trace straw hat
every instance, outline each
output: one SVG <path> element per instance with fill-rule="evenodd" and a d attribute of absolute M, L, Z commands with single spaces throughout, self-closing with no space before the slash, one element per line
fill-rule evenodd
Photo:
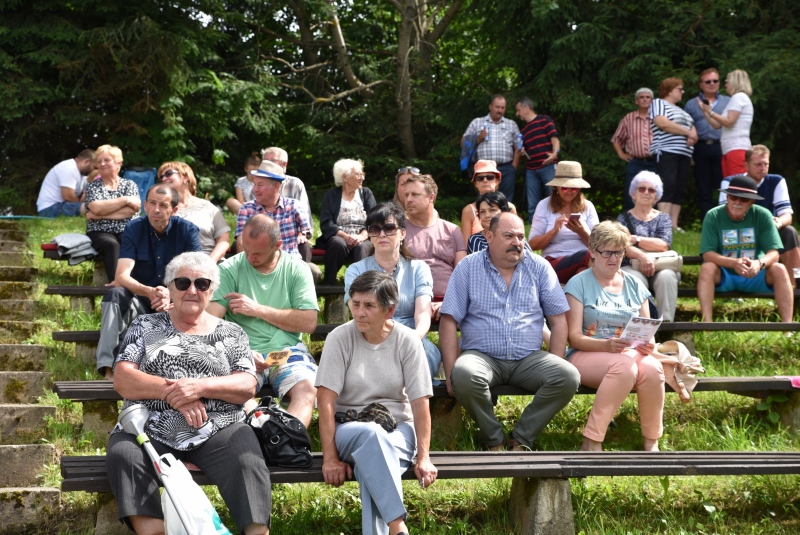
<path fill-rule="evenodd" d="M 474 166 L 473 180 L 476 175 L 481 174 L 490 173 L 494 174 L 499 178 L 503 177 L 502 176 L 501 172 L 497 171 L 496 162 L 492 160 L 478 160 Z"/>
<path fill-rule="evenodd" d="M 250 174 L 256 177 L 267 178 L 281 182 L 285 180 L 286 176 L 282 167 L 268 160 L 263 160 L 258 169 L 250 170 Z"/>
<path fill-rule="evenodd" d="M 591 188 L 590 184 L 582 179 L 582 170 L 580 162 L 566 161 L 560 161 L 557 165 L 554 179 L 544 185 L 547 186 L 570 187 L 583 188 Z"/>

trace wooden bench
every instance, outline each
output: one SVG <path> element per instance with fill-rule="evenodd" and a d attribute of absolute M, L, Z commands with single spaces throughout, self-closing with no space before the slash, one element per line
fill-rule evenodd
<path fill-rule="evenodd" d="M 574 535 L 574 517 L 569 479 L 596 476 L 715 476 L 800 474 L 800 453 L 724 452 L 547 452 L 446 452 L 433 451 L 430 458 L 438 470 L 438 479 L 513 478 L 510 499 L 510 516 L 518 532 L 524 535 Z M 62 491 L 110 492 L 104 456 L 61 457 Z M 314 453 L 312 468 L 293 471 L 270 466 L 271 483 L 323 483 L 321 453 Z M 192 473 L 194 480 L 201 485 L 211 484 L 206 476 L 200 471 Z M 407 480 L 416 479 L 410 468 L 401 478 Z"/>

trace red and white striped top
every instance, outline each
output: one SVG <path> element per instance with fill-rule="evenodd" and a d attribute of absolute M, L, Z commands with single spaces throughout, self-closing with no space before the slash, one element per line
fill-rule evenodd
<path fill-rule="evenodd" d="M 650 146 L 652 141 L 651 122 L 649 118 L 643 118 L 639 115 L 638 110 L 627 114 L 620 122 L 611 142 L 619 143 L 627 153 L 637 158 L 646 158 L 650 157 Z"/>

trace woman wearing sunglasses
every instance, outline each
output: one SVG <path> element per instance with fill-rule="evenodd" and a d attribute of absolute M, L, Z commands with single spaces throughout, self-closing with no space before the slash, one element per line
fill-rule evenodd
<path fill-rule="evenodd" d="M 497 170 L 495 161 L 490 160 L 478 160 L 474 166 L 474 171 L 472 182 L 478 193 L 479 197 L 487 193 L 498 191 L 501 181 L 502 174 Z M 484 230 L 478 213 L 478 208 L 475 203 L 471 203 L 463 208 L 461 215 L 461 228 L 465 243 L 469 242 L 471 236 Z M 516 214 L 516 210 L 513 204 L 508 203 L 511 212 Z"/>
<path fill-rule="evenodd" d="M 169 184 L 179 193 L 179 201 L 175 215 L 194 223 L 199 229 L 199 237 L 202 251 L 207 254 L 216 262 L 222 261 L 230 246 L 230 227 L 227 223 L 219 208 L 210 202 L 196 196 L 197 186 L 197 181 L 191 167 L 182 162 L 166 162 L 159 167 L 158 176 L 162 183 Z"/>
<path fill-rule="evenodd" d="M 649 171 L 642 171 L 633 178 L 629 193 L 634 202 L 634 208 L 619 215 L 616 220 L 631 232 L 631 244 L 627 249 L 622 264 L 622 270 L 638 279 L 655 294 L 659 316 L 663 316 L 663 321 L 674 322 L 678 287 L 680 274 L 670 269 L 655 271 L 653 261 L 644 253 L 651 252 L 663 252 L 670 249 L 672 238 L 672 228 L 669 214 L 656 210 L 654 206 L 663 195 L 663 185 L 659 175 Z M 641 271 L 633 269 L 630 261 L 634 259 L 639 260 Z"/>
<path fill-rule="evenodd" d="M 571 279 L 564 289 L 570 309 L 567 313 L 569 347 L 566 357 L 580 372 L 582 385 L 597 389 L 595 400 L 583 433 L 582 451 L 601 451 L 608 425 L 632 389 L 636 390 L 645 451 L 658 451 L 658 442 L 663 433 L 663 415 L 665 375 L 661 363 L 651 355 L 655 347 L 653 340 L 635 347 L 620 337 L 628 321 L 633 317 L 649 317 L 648 290 L 639 280 L 621 270 L 621 262 L 630 243 L 630 234 L 625 227 L 616 222 L 604 221 L 593 228 L 589 240 L 589 250 L 594 260 L 594 266 Z"/>
<path fill-rule="evenodd" d="M 432 379 L 438 373 L 441 362 L 441 354 L 438 347 L 426 338 L 431 324 L 431 300 L 433 296 L 433 280 L 429 266 L 424 261 L 415 259 L 404 243 L 406 233 L 405 226 L 405 212 L 394 202 L 385 202 L 376 206 L 367 216 L 366 223 L 371 245 L 371 249 L 368 257 L 349 266 L 345 274 L 345 301 L 349 300 L 349 288 L 353 281 L 361 274 L 367 271 L 376 271 L 388 273 L 396 280 L 399 290 L 399 300 L 392 319 L 414 330 L 423 343 Z"/>
<path fill-rule="evenodd" d="M 582 168 L 579 162 L 562 161 L 557 164 L 555 178 L 545 185 L 553 187 L 551 195 L 539 202 L 534 213 L 529 236 L 529 245 L 534 250 L 541 250 L 543 255 L 555 270 L 560 282 L 564 284 L 573 276 L 589 267 L 591 259 L 587 246 L 590 232 L 599 221 L 594 205 L 585 198 L 581 190 L 590 187 L 589 183 L 582 179 Z"/>
<path fill-rule="evenodd" d="M 178 255 L 165 268 L 165 282 L 174 306 L 169 311 L 139 316 L 131 324 L 114 365 L 114 386 L 125 401 L 124 407 L 142 403 L 151 411 L 145 430 L 159 454 L 172 453 L 177 459 L 198 466 L 219 489 L 239 533 L 269 534 L 271 503 L 270 476 L 254 433 L 245 422 L 244 403 L 255 395 L 256 388 L 255 365 L 246 334 L 239 326 L 209 314 L 205 310 L 220 279 L 216 263 L 205 253 L 194 252 Z M 133 435 L 124 432 L 117 426 L 112 433 L 108 447 L 109 480 L 119 505 L 118 516 L 138 533 L 164 533 L 158 479 L 152 465 Z"/>

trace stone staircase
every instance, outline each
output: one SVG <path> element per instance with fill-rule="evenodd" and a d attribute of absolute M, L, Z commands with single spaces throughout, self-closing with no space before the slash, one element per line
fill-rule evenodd
<path fill-rule="evenodd" d="M 34 282 L 37 273 L 25 251 L 26 232 L 20 229 L 15 221 L 0 220 L 0 533 L 19 533 L 26 526 L 38 524 L 50 513 L 58 511 L 60 504 L 60 489 L 43 487 L 36 474 L 43 472 L 43 465 L 56 462 L 54 445 L 38 443 L 44 434 L 44 417 L 55 414 L 56 407 L 36 404 L 37 399 L 50 384 L 50 374 L 44 371 L 45 348 L 39 345 L 23 344 L 35 331 L 34 317 L 35 303 L 29 298 L 35 291 Z"/>

